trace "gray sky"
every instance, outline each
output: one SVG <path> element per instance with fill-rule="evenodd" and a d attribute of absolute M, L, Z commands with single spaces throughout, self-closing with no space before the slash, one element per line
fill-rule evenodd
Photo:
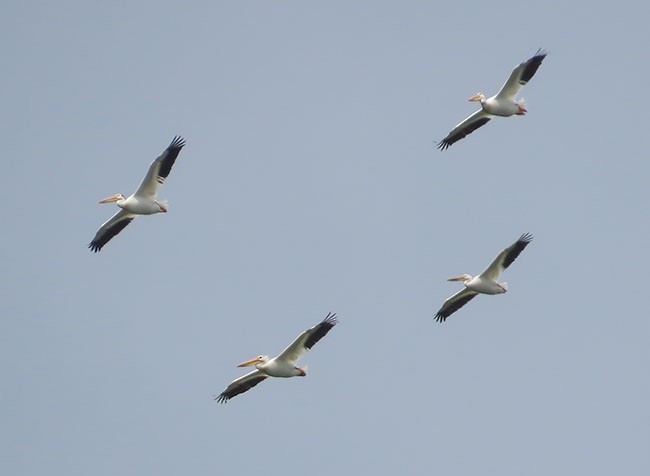
<path fill-rule="evenodd" d="M 3 169 L 0 180 L 2 230 L 0 324 L 0 474 L 22 475 L 337 474 L 551 475 L 646 475 L 649 469 L 648 309 L 644 277 L 649 264 L 647 120 L 648 8 L 641 2 L 469 2 L 163 2 L 6 2 L 1 16 Z M 177 133 L 188 141 L 159 196 L 170 201 L 170 213 L 136 220 L 97 255 L 85 248 L 97 229 L 117 208 L 96 201 L 117 192 L 132 194 L 149 165 Z M 221 406 L 211 399 L 243 372 L 234 365 L 260 353 L 276 354 L 297 335 L 330 312 L 337 312 L 341 322 L 303 359 L 310 369 L 306 379 L 271 380 Z M 524 91 L 529 115 L 493 121 L 443 153 L 433 146 L 477 107 L 465 99 L 477 92 L 495 93 L 516 64 L 530 57 L 541 46 L 551 53 Z M 479 271 L 525 231 L 536 238 L 503 277 L 511 286 L 506 296 L 478 297 L 441 326 L 431 318 L 441 303 L 460 287 L 445 278 Z"/>

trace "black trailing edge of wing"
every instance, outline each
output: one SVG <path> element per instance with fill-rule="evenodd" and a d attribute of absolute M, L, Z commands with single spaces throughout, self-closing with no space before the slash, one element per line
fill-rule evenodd
<path fill-rule="evenodd" d="M 159 177 L 166 178 L 169 174 L 173 165 L 181 150 L 186 144 L 185 140 L 180 136 L 175 136 L 170 144 L 163 154 L 160 166 L 159 173 Z"/>
<path fill-rule="evenodd" d="M 530 242 L 532 241 L 533 237 L 530 233 L 525 233 L 520 237 L 518 241 L 511 246 L 508 252 L 504 258 L 503 265 L 504 269 L 508 268 L 510 264 L 514 261 Z"/>
<path fill-rule="evenodd" d="M 236 396 L 249 390 L 267 378 L 268 377 L 264 375 L 260 375 L 245 382 L 243 382 L 234 388 L 226 390 L 219 395 L 214 398 L 219 403 L 226 403 L 230 399 Z"/>
<path fill-rule="evenodd" d="M 547 53 L 540 48 L 533 57 L 529 59 L 526 63 L 525 68 L 521 75 L 520 84 L 525 85 L 534 76 L 542 62 L 547 55 Z"/>
<path fill-rule="evenodd" d="M 472 299 L 478 295 L 476 292 L 472 294 L 468 294 L 465 296 L 452 303 L 446 308 L 444 304 L 434 317 L 437 322 L 443 322 L 452 314 L 461 308 L 466 304 Z"/>
<path fill-rule="evenodd" d="M 100 234 L 94 238 L 88 246 L 90 250 L 96 253 L 100 251 L 106 243 L 107 243 L 115 236 L 123 230 L 134 218 L 126 218 L 117 222 L 111 227 L 107 229 L 104 233 Z"/>
<path fill-rule="evenodd" d="M 437 148 L 443 151 L 447 149 L 456 142 L 462 139 L 490 121 L 491 118 L 487 117 L 484 117 L 469 124 L 464 128 L 452 134 L 450 134 L 437 144 Z"/>
<path fill-rule="evenodd" d="M 329 312 L 323 321 L 316 326 L 312 333 L 305 342 L 304 346 L 308 349 L 310 349 L 332 329 L 336 325 L 338 321 L 335 313 Z"/>

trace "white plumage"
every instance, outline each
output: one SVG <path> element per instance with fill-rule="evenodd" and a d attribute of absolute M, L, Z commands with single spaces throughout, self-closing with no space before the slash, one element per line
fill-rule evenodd
<path fill-rule="evenodd" d="M 509 267 L 512 263 L 532 240 L 533 236 L 527 233 L 521 236 L 518 241 L 502 251 L 499 254 L 487 268 L 479 275 L 474 277 L 468 274 L 464 274 L 453 278 L 449 278 L 448 281 L 462 281 L 465 288 L 448 298 L 435 315 L 436 321 L 443 322 L 448 317 L 466 304 L 472 299 L 479 294 L 501 294 L 507 292 L 508 288 L 507 283 L 499 283 L 498 280 L 502 272 Z"/>
<path fill-rule="evenodd" d="M 271 358 L 267 355 L 261 355 L 238 365 L 238 367 L 256 366 L 255 370 L 231 382 L 223 392 L 214 399 L 223 404 L 233 397 L 247 391 L 268 377 L 275 377 L 286 378 L 298 376 L 306 376 L 307 367 L 301 367 L 297 365 L 299 359 L 308 351 L 338 323 L 335 313 L 328 313 L 326 317 L 318 324 L 300 334 L 295 340 L 276 357 Z"/>
<path fill-rule="evenodd" d="M 482 108 L 472 114 L 456 126 L 438 145 L 439 150 L 445 150 L 455 143 L 485 124 L 494 116 L 508 117 L 514 115 L 524 115 L 527 111 L 523 100 L 517 101 L 516 96 L 534 75 L 547 54 L 540 49 L 535 55 L 526 61 L 521 63 L 514 68 L 508 79 L 497 94 L 488 98 L 480 92 L 467 100 L 480 102 Z"/>
<path fill-rule="evenodd" d="M 88 246 L 92 251 L 97 252 L 101 250 L 103 246 L 121 231 L 138 215 L 148 215 L 168 212 L 167 202 L 157 200 L 156 196 L 159 188 L 168 176 L 174 163 L 185 143 L 182 137 L 176 136 L 165 151 L 152 162 L 144 178 L 135 193 L 127 198 L 119 193 L 100 201 L 99 203 L 115 203 L 121 209 L 102 225 L 91 242 Z"/>

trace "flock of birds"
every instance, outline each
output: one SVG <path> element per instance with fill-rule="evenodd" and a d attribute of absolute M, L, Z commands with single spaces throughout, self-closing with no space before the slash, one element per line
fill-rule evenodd
<path fill-rule="evenodd" d="M 146 175 L 138 188 L 131 196 L 127 197 L 119 193 L 104 199 L 98 203 L 114 203 L 121 209 L 101 226 L 88 246 L 93 252 L 98 252 L 138 216 L 167 212 L 167 203 L 156 198 L 158 190 L 168 176 L 185 143 L 182 137 L 176 136 L 164 152 L 152 162 Z M 222 393 L 214 398 L 223 404 L 235 396 L 247 391 L 269 377 L 284 377 L 306 376 L 306 367 L 298 367 L 298 360 L 332 329 L 338 322 L 335 313 L 329 313 L 322 321 L 302 333 L 276 357 L 271 358 L 267 355 L 261 355 L 242 363 L 238 367 L 255 366 L 254 370 L 231 382 Z M 508 117 L 514 115 L 524 115 L 527 111 L 523 100 L 517 100 L 518 93 L 534 75 L 546 56 L 545 52 L 539 49 L 534 56 L 516 66 L 505 83 L 497 94 L 488 98 L 480 92 L 468 99 L 480 103 L 481 108 L 456 126 L 437 146 L 441 150 L 445 150 L 488 122 L 494 116 Z M 525 233 L 514 243 L 500 252 L 490 265 L 478 277 L 465 274 L 451 278 L 447 281 L 461 281 L 465 287 L 446 300 L 434 316 L 441 323 L 479 294 L 502 294 L 508 291 L 507 283 L 499 283 L 498 279 L 532 240 L 532 235 Z"/>

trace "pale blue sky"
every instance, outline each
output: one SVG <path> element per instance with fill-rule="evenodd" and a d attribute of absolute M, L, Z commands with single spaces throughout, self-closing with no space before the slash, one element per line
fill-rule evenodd
<path fill-rule="evenodd" d="M 644 286 L 649 254 L 647 125 L 648 7 L 641 2 L 469 2 L 109 2 L 5 2 L 1 18 L 3 169 L 0 180 L 2 230 L 0 324 L 0 473 L 15 475 L 341 474 L 404 475 L 646 475 L 650 470 L 649 315 Z M 170 203 L 170 213 L 138 219 L 96 255 L 85 247 L 115 208 L 96 201 L 113 193 L 133 193 L 150 163 L 178 133 L 188 140 L 160 195 Z M 341 321 L 304 359 L 310 370 L 306 379 L 271 380 L 221 406 L 211 399 L 243 372 L 234 365 L 263 352 L 273 355 L 332 310 Z M 465 99 L 477 92 L 495 93 L 516 64 L 530 57 L 541 46 L 550 54 L 524 91 L 528 116 L 495 120 L 443 153 L 434 144 L 477 107 Z M 536 238 L 502 278 L 511 284 L 507 296 L 478 297 L 441 326 L 432 317 L 444 299 L 460 288 L 446 277 L 479 271 L 525 231 Z"/>

